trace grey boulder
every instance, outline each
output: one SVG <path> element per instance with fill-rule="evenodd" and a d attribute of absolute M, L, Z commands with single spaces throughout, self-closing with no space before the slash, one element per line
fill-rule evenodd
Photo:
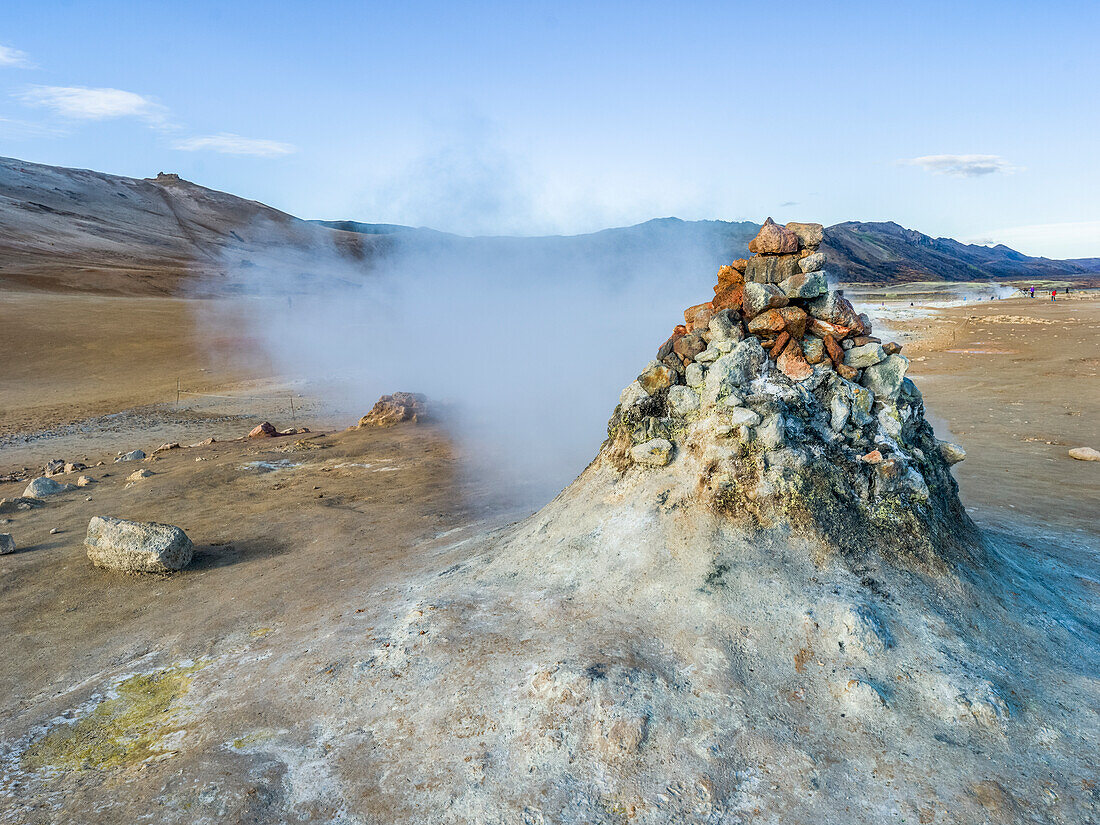
<path fill-rule="evenodd" d="M 746 317 L 751 318 L 769 309 L 779 308 L 787 305 L 788 299 L 785 293 L 777 286 L 767 283 L 755 283 L 749 282 L 744 285 L 742 306 Z"/>
<path fill-rule="evenodd" d="M 116 463 L 120 462 L 140 460 L 146 459 L 146 455 L 142 450 L 138 449 L 121 455 L 115 459 Z"/>
<path fill-rule="evenodd" d="M 31 481 L 23 493 L 23 498 L 33 498 L 40 499 L 47 496 L 69 491 L 75 489 L 74 485 L 59 482 L 51 478 L 44 477 L 40 477 Z"/>
<path fill-rule="evenodd" d="M 16 544 L 11 534 L 4 533 L 0 533 L 0 555 L 5 555 L 15 552 L 16 548 Z"/>
<path fill-rule="evenodd" d="M 863 374 L 862 385 L 878 398 L 896 399 L 901 389 L 909 363 L 909 358 L 899 355 L 890 355 L 880 362 L 865 369 Z M 848 353 L 855 352 L 856 347 Z"/>
<path fill-rule="evenodd" d="M 90 520 L 85 542 L 89 559 L 98 567 L 125 572 L 165 573 L 180 570 L 192 560 L 193 544 L 180 527 L 164 524 L 141 522 L 98 516 Z"/>
<path fill-rule="evenodd" d="M 870 367 L 882 362 L 887 357 L 880 344 L 874 343 L 870 343 L 860 346 L 854 346 L 846 351 L 843 364 L 858 369 Z"/>
<path fill-rule="evenodd" d="M 825 254 L 820 252 L 816 252 L 799 260 L 799 267 L 803 273 L 808 273 L 821 271 L 824 267 L 826 262 Z"/>

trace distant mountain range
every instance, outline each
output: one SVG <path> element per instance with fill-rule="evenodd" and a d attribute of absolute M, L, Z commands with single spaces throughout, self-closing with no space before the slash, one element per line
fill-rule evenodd
<path fill-rule="evenodd" d="M 309 280 L 310 268 L 320 255 L 342 261 L 342 278 L 357 277 L 388 257 L 412 253 L 424 260 L 460 260 L 465 265 L 509 266 L 518 278 L 537 271 L 541 278 L 572 271 L 608 279 L 637 267 L 663 267 L 672 274 L 686 267 L 713 267 L 747 254 L 747 244 L 760 227 L 752 222 L 690 221 L 664 217 L 633 226 L 574 236 L 469 238 L 422 228 L 348 221 L 306 221 L 256 202 L 190 183 L 170 174 L 137 179 L 0 158 L 0 284 L 43 289 L 124 294 L 231 293 L 263 284 L 262 269 L 274 260 Z M 1086 279 L 1100 275 L 1100 258 L 1061 261 L 1027 256 L 1002 245 L 987 248 L 929 236 L 893 223 L 848 222 L 826 228 L 825 248 L 831 264 L 846 281 L 885 282 L 924 280 Z"/>

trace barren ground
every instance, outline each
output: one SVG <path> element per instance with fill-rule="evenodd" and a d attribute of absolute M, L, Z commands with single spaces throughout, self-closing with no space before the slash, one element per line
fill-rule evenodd
<path fill-rule="evenodd" d="M 464 559 L 463 540 L 521 515 L 489 488 L 463 475 L 444 431 L 428 426 L 350 432 L 299 400 L 296 412 L 315 434 L 262 441 L 233 440 L 264 417 L 283 427 L 291 423 L 282 396 L 294 394 L 270 375 L 261 357 L 229 362 L 218 353 L 247 351 L 248 341 L 197 339 L 187 302 L 171 299 L 87 297 L 7 292 L 0 295 L 0 477 L 55 457 L 86 462 L 94 485 L 52 498 L 40 509 L 3 516 L 20 549 L 0 559 L 0 714 L 0 756 L 57 714 L 73 712 L 115 678 L 176 662 L 208 660 L 231 648 L 264 657 L 297 656 L 306 682 L 299 718 L 276 718 L 279 710 L 248 702 L 233 711 L 240 732 L 308 726 L 310 681 L 322 683 L 333 673 L 327 660 L 311 661 L 306 628 L 327 625 L 369 635 L 383 603 L 353 603 L 363 592 L 400 594 L 409 579 L 447 570 Z M 1099 592 L 1100 463 L 1072 461 L 1066 453 L 1071 446 L 1099 446 L 1100 295 L 1079 293 L 1057 303 L 1019 298 L 938 310 L 922 318 L 884 322 L 909 340 L 905 350 L 930 412 L 944 422 L 942 436 L 962 443 L 969 458 L 955 469 L 964 499 L 978 524 L 1058 551 L 1052 559 L 1095 595 Z M 125 577 L 92 568 L 81 545 L 89 517 L 106 515 L 179 524 L 196 543 L 196 560 L 186 572 L 170 577 Z M 28 797 L 10 761 L 0 786 L 0 821 L 64 821 L 49 794 Z M 118 778 L 60 760 L 68 809 Z M 167 451 L 143 463 L 113 463 L 115 452 L 175 441 L 192 444 L 210 435 L 218 444 Z M 174 782 L 171 750 L 136 761 L 151 787 Z M 229 807 L 244 822 L 258 779 L 241 780 L 240 799 Z M 192 398 L 175 407 L 176 377 L 184 387 L 241 400 Z M 0 482 L 0 498 L 19 496 L 27 482 Z M 129 484 L 125 478 L 141 465 L 155 475 Z M 323 807 L 308 815 L 325 819 Z"/>

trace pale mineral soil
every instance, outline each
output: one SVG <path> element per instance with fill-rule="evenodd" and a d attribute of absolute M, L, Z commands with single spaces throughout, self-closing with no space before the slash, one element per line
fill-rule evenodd
<path fill-rule="evenodd" d="M 332 797 L 307 789 L 329 787 L 331 772 L 370 775 L 372 741 L 364 732 L 359 760 L 342 750 L 339 765 L 326 765 L 325 750 L 284 743 L 326 740 L 309 732 L 334 726 L 332 687 L 356 665 L 334 657 L 340 641 L 385 645 L 411 582 L 442 576 L 466 563 L 472 540 L 525 514 L 488 485 L 464 474 L 444 430 L 430 426 L 354 432 L 309 406 L 295 408 L 315 435 L 259 442 L 233 441 L 169 451 L 141 464 L 111 462 L 117 450 L 240 436 L 262 417 L 287 426 L 286 406 L 257 411 L 258 402 L 197 399 L 174 408 L 176 379 L 195 390 L 244 398 L 290 395 L 261 359 L 226 360 L 208 330 L 196 331 L 187 303 L 173 299 L 111 298 L 4 292 L 0 301 L 0 408 L 0 477 L 55 457 L 84 460 L 95 484 L 51 499 L 43 509 L 2 515 L 20 550 L 0 559 L 0 787 L 0 822 L 71 822 L 71 812 L 103 803 L 105 790 L 145 789 L 127 812 L 134 821 L 154 821 L 158 799 L 193 805 L 194 821 L 272 821 L 276 810 L 293 810 L 295 821 L 334 821 L 348 814 Z M 1098 446 L 1100 296 L 1080 292 L 1055 303 L 1020 298 L 936 310 L 918 319 L 890 318 L 889 328 L 908 335 L 912 372 L 944 437 L 961 442 L 969 456 L 955 471 L 974 519 L 992 532 L 1013 535 L 1049 569 L 1054 587 L 1080 586 L 1069 598 L 1094 605 L 1099 589 L 1100 463 L 1071 461 L 1070 446 Z M 92 568 L 84 555 L 82 536 L 92 514 L 178 523 L 196 543 L 196 559 L 188 571 L 169 577 L 125 577 Z M 126 694 L 127 676 L 173 666 L 165 691 L 124 712 L 101 700 Z M 221 746 L 187 720 L 190 679 L 207 679 L 202 692 L 219 703 Z M 252 679 L 247 662 L 277 679 L 267 684 L 222 683 L 218 663 L 233 657 L 232 679 Z M 85 743 L 57 736 L 50 719 L 77 718 Z M 368 809 L 383 790 L 363 781 L 351 806 Z M 1019 803 L 993 782 L 987 811 Z M 0 483 L 0 498 L 20 495 L 26 481 Z M 487 720 L 459 720 L 475 741 Z M 155 475 L 131 484 L 125 478 L 140 465 Z M 104 417 L 119 413 L 123 424 L 102 435 Z M 255 755 L 266 739 L 282 761 Z M 249 349 L 227 333 L 231 351 Z M 115 821 L 113 810 L 88 821 Z M 492 634 L 475 643 L 491 647 Z"/>

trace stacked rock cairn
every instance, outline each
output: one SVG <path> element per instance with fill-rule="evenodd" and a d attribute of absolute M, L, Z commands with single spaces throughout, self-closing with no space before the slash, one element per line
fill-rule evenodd
<path fill-rule="evenodd" d="M 965 457 L 960 447 L 937 440 L 925 418 L 921 393 L 906 374 L 909 363 L 897 343 L 885 343 L 873 335 L 870 320 L 828 284 L 822 225 L 809 223 L 776 224 L 769 218 L 748 247 L 753 256 L 720 268 L 713 300 L 685 309 L 683 320 L 639 377 L 622 392 L 602 451 L 621 474 L 690 467 L 695 497 L 702 495 L 718 508 L 767 526 L 780 522 L 807 527 L 845 549 L 875 541 L 927 557 L 940 557 L 943 544 L 974 537 L 973 526 L 959 501 L 949 466 Z"/>

